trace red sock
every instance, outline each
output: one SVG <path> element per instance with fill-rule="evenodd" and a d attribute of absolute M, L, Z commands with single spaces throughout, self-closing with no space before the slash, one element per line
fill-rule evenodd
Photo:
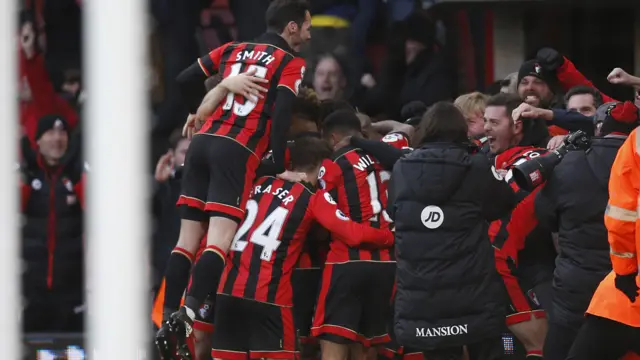
<path fill-rule="evenodd" d="M 543 357 L 543 352 L 540 350 L 530 350 L 532 351 L 527 351 L 526 359 L 542 359 Z"/>

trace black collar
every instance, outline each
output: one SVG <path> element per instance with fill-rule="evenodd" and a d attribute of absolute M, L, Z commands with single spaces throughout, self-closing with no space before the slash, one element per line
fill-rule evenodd
<path fill-rule="evenodd" d="M 274 32 L 266 32 L 258 37 L 255 42 L 268 44 L 273 45 L 281 49 L 290 53 L 295 56 L 299 56 L 289 45 L 284 39 L 283 37 L 278 34 Z"/>

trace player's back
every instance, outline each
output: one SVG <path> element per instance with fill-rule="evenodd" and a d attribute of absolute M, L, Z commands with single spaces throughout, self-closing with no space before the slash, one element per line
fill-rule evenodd
<path fill-rule="evenodd" d="M 286 87 L 296 94 L 305 70 L 305 63 L 303 59 L 295 55 L 283 38 L 276 34 L 266 33 L 257 39 L 255 43 L 249 42 L 233 42 L 222 45 L 211 52 L 208 57 L 200 60 L 200 64 L 205 74 L 212 75 L 217 72 L 223 77 L 234 76 L 255 69 L 255 76 L 269 80 L 268 91 L 264 98 L 256 99 L 248 99 L 240 95 L 230 93 L 218 107 L 202 128 L 201 132 L 232 138 L 253 151 L 260 159 L 267 150 L 271 125 L 271 119 L 278 87 Z"/>
<path fill-rule="evenodd" d="M 354 221 L 369 225 L 375 228 L 388 229 L 392 221 L 385 210 L 387 205 L 387 183 L 391 176 L 390 172 L 384 170 L 375 158 L 359 148 L 348 146 L 337 151 L 333 156 L 333 161 L 326 160 L 323 164 L 325 170 L 321 169 L 321 178 L 334 183 L 327 187 L 337 198 L 338 208 Z M 327 258 L 327 263 L 350 261 L 394 261 L 392 248 L 382 249 L 352 248 L 339 241 L 331 241 L 331 249 Z"/>
<path fill-rule="evenodd" d="M 305 237 L 313 221 L 306 211 L 313 194 L 312 190 L 303 185 L 270 177 L 261 177 L 254 184 L 246 209 L 246 216 L 231 244 L 228 261 L 217 292 L 235 296 L 285 306 L 292 306 L 291 282 L 290 277 L 302 251 Z"/>

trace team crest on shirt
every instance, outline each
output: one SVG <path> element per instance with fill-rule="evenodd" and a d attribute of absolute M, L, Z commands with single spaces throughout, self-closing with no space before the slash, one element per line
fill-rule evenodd
<path fill-rule="evenodd" d="M 73 190 L 73 185 L 71 181 L 67 178 L 66 177 L 62 179 L 62 182 L 67 190 L 70 192 L 74 191 Z"/>
<path fill-rule="evenodd" d="M 528 290 L 528 296 L 533 303 L 538 306 L 540 306 L 540 303 L 533 289 Z"/>
<path fill-rule="evenodd" d="M 38 189 L 39 191 L 42 187 L 42 182 L 38 179 L 34 179 L 31 184 L 32 188 L 37 191 Z"/>
<path fill-rule="evenodd" d="M 534 70 L 536 74 L 540 75 L 542 73 L 542 69 L 540 65 L 537 62 L 534 66 Z"/>
<path fill-rule="evenodd" d="M 328 192 L 325 192 L 324 195 L 325 200 L 331 204 L 333 205 L 337 205 L 333 198 L 332 197 Z"/>
<path fill-rule="evenodd" d="M 387 134 L 387 135 L 383 137 L 382 141 L 387 143 L 394 142 L 398 141 L 402 139 L 402 137 L 400 134 L 394 133 L 390 133 L 392 134 Z"/>
<path fill-rule="evenodd" d="M 350 219 L 342 212 L 343 211 L 338 210 L 336 210 L 336 217 L 340 219 L 341 220 L 346 221 Z"/>
<path fill-rule="evenodd" d="M 326 170 L 324 166 L 322 166 L 319 170 L 318 176 L 318 180 L 320 187 L 320 188 L 325 189 L 326 187 L 326 183 L 324 179 L 323 178 L 326 172 Z"/>

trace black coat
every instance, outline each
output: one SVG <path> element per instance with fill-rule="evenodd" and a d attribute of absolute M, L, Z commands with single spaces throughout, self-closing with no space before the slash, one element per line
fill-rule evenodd
<path fill-rule="evenodd" d="M 499 336 L 504 324 L 505 310 L 504 286 L 496 270 L 493 249 L 488 236 L 488 222 L 508 214 L 515 205 L 514 193 L 482 154 L 471 155 L 465 147 L 443 143 L 432 143 L 414 151 L 396 163 L 389 188 L 389 213 L 396 225 L 397 285 L 394 324 L 395 334 L 399 343 L 416 349 L 427 350 L 473 343 L 494 336 Z"/>
<path fill-rule="evenodd" d="M 28 301 L 42 300 L 45 295 L 53 293 L 66 299 L 63 301 L 77 305 L 82 305 L 84 282 L 83 212 L 80 196 L 84 192 L 82 179 L 84 164 L 80 161 L 63 164 L 56 168 L 49 168 L 40 162 L 27 164 L 21 166 L 22 212 L 24 219 L 22 230 L 22 258 L 25 262 L 26 268 L 23 274 L 23 293 Z"/>
<path fill-rule="evenodd" d="M 569 152 L 552 173 L 546 184 L 535 199 L 536 214 L 539 221 L 558 233 L 559 254 L 557 258 L 553 281 L 554 297 L 550 320 L 575 327 L 580 325 L 591 298 L 599 283 L 611 270 L 607 232 L 604 222 L 604 213 L 608 200 L 608 186 L 610 171 L 618 150 L 625 139 L 619 138 L 595 138 L 588 152 L 578 151 Z"/>

